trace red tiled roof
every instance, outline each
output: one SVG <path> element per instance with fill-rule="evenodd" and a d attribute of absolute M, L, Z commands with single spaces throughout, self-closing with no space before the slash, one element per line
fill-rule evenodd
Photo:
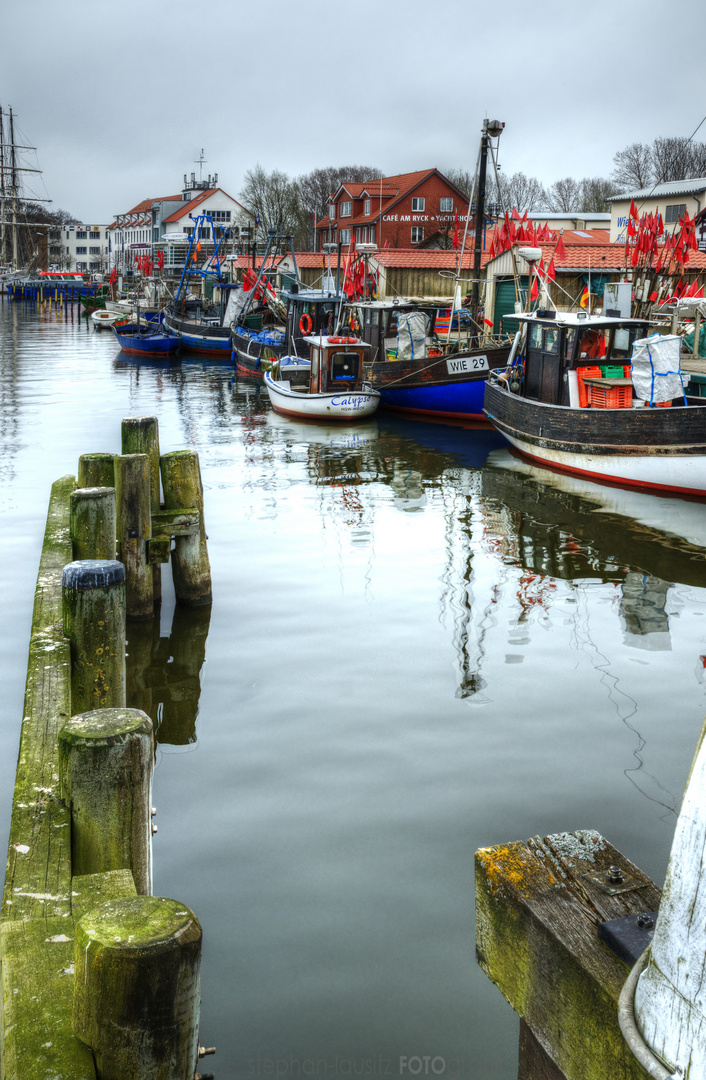
<path fill-rule="evenodd" d="M 566 253 L 564 259 L 556 255 L 556 242 L 537 245 L 541 249 L 545 268 L 553 256 L 556 270 L 567 272 L 574 270 L 595 272 L 620 270 L 625 267 L 625 243 L 599 243 L 566 241 L 566 231 L 563 237 Z M 706 252 L 691 252 L 691 257 L 684 270 L 687 274 L 691 271 L 703 271 L 706 267 Z M 483 260 L 483 265 L 492 260 L 488 258 Z M 521 244 L 515 246 L 520 247 L 525 246 Z"/>

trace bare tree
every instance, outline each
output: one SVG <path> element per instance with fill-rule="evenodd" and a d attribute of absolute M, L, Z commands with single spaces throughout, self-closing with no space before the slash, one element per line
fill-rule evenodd
<path fill-rule="evenodd" d="M 518 172 L 509 177 L 501 173 L 499 177 L 499 201 L 506 210 L 515 207 L 519 210 L 535 211 L 543 209 L 546 205 L 547 195 L 541 182 L 536 177 L 527 177 L 523 172 Z"/>
<path fill-rule="evenodd" d="M 614 155 L 614 168 L 611 177 L 615 185 L 615 194 L 625 190 L 636 189 L 642 189 L 649 186 L 652 182 L 653 170 L 652 150 L 649 146 L 641 143 L 633 143 Z"/>
<path fill-rule="evenodd" d="M 706 173 L 706 144 L 692 142 L 685 137 L 666 137 L 654 139 L 652 155 L 655 182 L 677 181 L 702 176 Z"/>
<path fill-rule="evenodd" d="M 354 166 L 320 168 L 299 177 L 297 181 L 302 202 L 308 213 L 315 215 L 317 220 L 327 215 L 330 198 L 337 190 L 341 184 L 346 182 L 359 183 L 380 179 L 383 175 L 380 169 L 369 166 L 352 165 Z"/>
<path fill-rule="evenodd" d="M 580 211 L 589 213 L 594 212 L 609 212 L 611 205 L 608 201 L 609 197 L 616 194 L 616 187 L 608 178 L 595 177 L 593 178 L 584 178 L 581 183 Z"/>
<path fill-rule="evenodd" d="M 546 205 L 549 210 L 555 213 L 565 213 L 578 211 L 581 205 L 581 183 L 570 177 L 566 177 L 553 183 L 546 191 Z"/>
<path fill-rule="evenodd" d="M 474 175 L 467 170 L 460 168 L 452 168 L 443 174 L 447 180 L 460 190 L 470 199 L 473 192 L 474 184 Z"/>
<path fill-rule="evenodd" d="M 272 228 L 294 237 L 295 246 L 300 247 L 307 244 L 308 232 L 305 210 L 297 183 L 284 173 L 277 170 L 267 173 L 259 163 L 252 169 L 247 171 L 241 194 L 243 203 L 250 209 L 253 214 L 259 216 L 259 227 L 261 234 Z"/>

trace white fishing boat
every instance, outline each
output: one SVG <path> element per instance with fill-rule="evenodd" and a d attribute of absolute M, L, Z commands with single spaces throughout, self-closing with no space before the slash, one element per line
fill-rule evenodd
<path fill-rule="evenodd" d="M 264 378 L 271 404 L 276 412 L 299 419 L 312 419 L 349 422 L 371 416 L 377 410 L 381 395 L 364 380 L 363 367 L 367 344 L 354 337 L 321 336 L 304 338 L 310 349 L 310 358 L 308 362 L 295 357 L 283 357 Z"/>

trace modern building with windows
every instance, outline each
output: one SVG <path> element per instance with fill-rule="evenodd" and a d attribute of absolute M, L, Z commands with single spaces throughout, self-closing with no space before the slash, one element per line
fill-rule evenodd
<path fill-rule="evenodd" d="M 435 168 L 388 177 L 362 183 L 343 182 L 331 197 L 328 214 L 316 224 L 316 251 L 322 251 L 325 244 L 375 243 L 378 248 L 408 248 L 420 246 L 447 246 L 448 235 L 456 226 L 465 227 L 469 203 L 467 197 Z"/>
<path fill-rule="evenodd" d="M 661 214 L 666 232 L 673 232 L 685 212 L 692 218 L 706 208 L 706 178 L 694 178 L 684 180 L 666 182 L 653 187 L 624 192 L 609 199 L 611 206 L 611 241 L 624 242 L 625 240 L 631 202 L 635 202 L 639 215 L 657 211 Z"/>
<path fill-rule="evenodd" d="M 122 273 L 133 270 L 140 255 L 150 255 L 155 261 L 159 251 L 164 251 L 164 272 L 176 274 L 183 268 L 190 238 L 194 230 L 194 219 L 206 212 L 213 220 L 214 239 L 210 224 L 201 234 L 204 261 L 219 240 L 223 241 L 229 251 L 234 247 L 247 246 L 254 233 L 254 215 L 217 185 L 218 175 L 197 180 L 193 172 L 189 181 L 184 174 L 184 185 L 180 194 L 144 200 L 123 214 L 118 214 L 108 230 L 110 239 L 110 265 Z"/>
<path fill-rule="evenodd" d="M 61 241 L 61 260 L 63 269 L 87 272 L 105 272 L 108 266 L 109 246 L 109 226 L 105 224 L 65 224 L 60 227 Z"/>

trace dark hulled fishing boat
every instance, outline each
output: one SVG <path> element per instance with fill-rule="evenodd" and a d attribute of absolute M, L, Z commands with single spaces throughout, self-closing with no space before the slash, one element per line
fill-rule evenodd
<path fill-rule="evenodd" d="M 574 474 L 640 488 L 706 497 L 706 399 L 686 396 L 684 388 L 689 379 L 679 371 L 679 338 L 644 337 L 649 327 L 646 321 L 550 311 L 519 316 L 523 328 L 521 345 L 510 367 L 493 375 L 486 385 L 484 410 L 490 422 L 527 458 Z M 661 359 L 670 341 L 675 347 L 672 360 Z"/>

